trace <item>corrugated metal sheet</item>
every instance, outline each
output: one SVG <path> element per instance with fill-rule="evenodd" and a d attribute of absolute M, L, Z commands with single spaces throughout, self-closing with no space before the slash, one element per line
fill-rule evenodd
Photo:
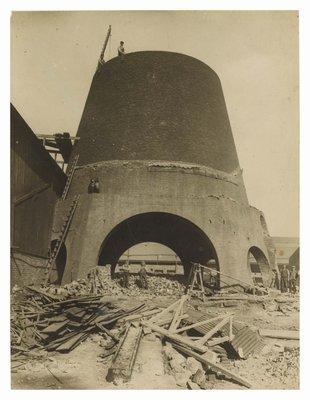
<path fill-rule="evenodd" d="M 246 327 L 243 323 L 234 321 L 233 324 L 233 329 L 232 329 L 234 337 L 230 343 L 235 352 L 242 358 L 247 358 L 250 354 L 255 353 L 259 353 L 262 349 L 264 345 L 264 341 L 262 337 L 257 332 L 252 330 L 247 326 Z M 193 329 L 202 335 L 204 335 L 209 331 L 216 326 L 216 325 L 220 320 L 208 322 L 198 327 L 196 327 Z M 191 324 L 200 321 L 213 318 L 218 315 L 209 314 L 197 317 L 193 313 L 189 312 L 190 316 L 187 321 Z M 229 328 L 228 324 L 218 330 L 222 336 L 229 336 Z"/>
<path fill-rule="evenodd" d="M 231 344 L 234 349 L 241 358 L 246 358 L 252 353 L 262 348 L 263 340 L 261 336 L 257 332 L 252 330 L 248 327 L 244 327 L 236 333 L 235 337 L 231 342 Z"/>

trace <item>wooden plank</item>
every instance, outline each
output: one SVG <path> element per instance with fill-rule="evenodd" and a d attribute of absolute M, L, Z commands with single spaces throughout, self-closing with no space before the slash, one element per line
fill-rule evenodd
<path fill-rule="evenodd" d="M 127 316 L 122 319 L 125 322 L 132 321 L 138 319 L 139 319 L 156 314 L 157 314 L 163 310 L 159 309 L 153 309 L 155 310 L 151 310 L 143 312 L 139 314 L 135 314 Z"/>
<path fill-rule="evenodd" d="M 107 329 L 103 326 L 99 324 L 95 324 L 98 329 L 99 329 L 110 337 L 116 342 L 119 342 L 119 338 L 118 338 L 114 335 Z"/>
<path fill-rule="evenodd" d="M 64 343 L 78 334 L 76 332 L 72 332 L 60 337 L 51 341 L 51 342 L 46 345 L 45 344 L 45 349 L 48 350 L 55 350 L 60 344 Z"/>
<path fill-rule="evenodd" d="M 209 340 L 208 342 L 208 346 L 210 347 L 226 342 L 231 340 L 230 337 L 231 336 L 223 336 L 225 337 L 214 338 Z"/>
<path fill-rule="evenodd" d="M 53 308 L 56 306 L 63 306 L 67 305 L 71 303 L 74 305 L 74 304 L 78 304 L 86 302 L 90 304 L 92 304 L 93 301 L 99 300 L 104 296 L 100 295 L 95 295 L 93 296 L 84 296 L 73 298 L 67 300 L 63 300 L 51 303 L 52 304 L 46 304 L 42 305 L 43 308 L 47 308 L 51 307 Z M 103 302 L 102 305 L 106 305 L 110 303 L 108 302 Z"/>
<path fill-rule="evenodd" d="M 202 300 L 204 303 L 205 299 L 205 291 L 203 282 L 202 273 L 201 267 L 199 266 L 198 276 L 199 276 L 201 290 L 202 296 Z"/>
<path fill-rule="evenodd" d="M 163 318 L 160 320 L 156 322 L 156 325 L 160 326 L 169 325 L 171 323 L 172 319 L 172 315 L 168 316 L 164 318 Z M 187 314 L 183 314 L 179 317 L 182 319 L 185 319 L 189 317 L 189 315 Z M 173 333 L 175 333 L 174 331 Z"/>
<path fill-rule="evenodd" d="M 59 300 L 59 296 L 53 295 L 49 293 L 44 292 L 44 291 L 37 287 L 27 286 L 26 287 L 27 290 L 38 294 L 43 296 L 47 298 L 51 301 L 57 301 Z M 42 305 L 41 309 L 42 308 L 49 305 Z"/>
<path fill-rule="evenodd" d="M 229 340 L 233 340 L 234 336 L 233 331 L 233 318 L 231 315 L 229 318 Z"/>
<path fill-rule="evenodd" d="M 208 349 L 208 347 L 200 344 L 196 344 L 198 343 L 190 339 L 177 334 L 173 333 L 166 329 L 165 329 L 147 321 L 143 321 L 141 325 L 145 326 L 158 333 L 173 340 L 189 347 L 198 351 L 202 353 L 206 352 Z"/>
<path fill-rule="evenodd" d="M 65 342 L 59 345 L 56 349 L 58 351 L 63 352 L 67 352 L 71 350 L 79 344 L 88 336 L 89 332 L 87 332 L 83 331 L 83 332 L 78 333 L 71 338 Z"/>
<path fill-rule="evenodd" d="M 161 318 L 161 317 L 165 315 L 169 312 L 174 310 L 178 305 L 180 301 L 179 299 L 178 301 L 177 301 L 173 303 L 168 307 L 161 311 L 161 312 L 150 319 L 149 322 L 155 322 Z"/>
<path fill-rule="evenodd" d="M 208 360 L 202 356 L 191 350 L 183 347 L 174 343 L 172 343 L 173 347 L 174 347 L 181 352 L 187 355 L 196 359 L 206 366 L 211 369 L 215 372 L 225 376 L 227 378 L 228 378 L 237 383 L 248 388 L 251 388 L 251 384 L 242 378 L 241 378 L 228 370 L 222 367 L 221 367 L 213 362 Z"/>
<path fill-rule="evenodd" d="M 195 323 L 176 330 L 175 333 L 179 333 L 193 328 L 198 327 L 207 323 L 215 321 L 224 317 L 221 315 L 210 319 L 199 321 Z"/>
<path fill-rule="evenodd" d="M 227 300 L 245 301 L 254 300 L 250 297 L 248 296 L 244 297 L 246 296 L 240 297 L 242 296 L 237 297 L 229 296 L 217 296 L 213 297 L 210 297 L 206 299 L 206 302 L 212 302 L 216 301 L 221 302 Z M 266 299 L 267 298 L 263 299 L 266 300 Z"/>
<path fill-rule="evenodd" d="M 121 379 L 125 382 L 129 381 L 132 373 L 133 367 L 136 357 L 142 334 L 142 328 L 141 326 L 137 328 L 131 325 L 129 325 L 122 339 L 119 343 L 117 351 L 113 359 L 111 366 L 108 371 L 107 380 L 112 381 L 116 379 Z"/>
<path fill-rule="evenodd" d="M 53 323 L 42 330 L 41 332 L 45 334 L 52 333 L 56 333 L 63 329 L 67 324 L 68 322 L 66 319 L 65 321 Z"/>
<path fill-rule="evenodd" d="M 56 137 L 53 135 L 38 134 L 40 135 L 36 135 L 38 139 L 55 139 Z M 75 141 L 80 140 L 80 137 L 72 136 L 68 137 L 64 137 L 60 136 L 62 137 L 58 137 L 56 138 L 58 139 L 62 139 Z"/>
<path fill-rule="evenodd" d="M 262 336 L 273 338 L 286 339 L 299 340 L 299 331 L 287 330 L 275 330 L 259 329 L 259 334 Z"/>
<path fill-rule="evenodd" d="M 188 295 L 183 295 L 180 300 L 178 307 L 177 307 L 173 318 L 169 328 L 169 331 L 173 332 L 178 326 L 180 322 L 180 317 L 183 313 L 183 306 L 185 301 L 187 301 L 188 297 Z"/>

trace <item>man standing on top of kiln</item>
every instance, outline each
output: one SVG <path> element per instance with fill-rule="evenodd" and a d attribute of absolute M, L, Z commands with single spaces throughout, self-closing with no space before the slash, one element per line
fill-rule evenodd
<path fill-rule="evenodd" d="M 124 59 L 125 54 L 124 43 L 123 41 L 120 41 L 120 46 L 118 48 L 118 56 L 122 59 Z"/>

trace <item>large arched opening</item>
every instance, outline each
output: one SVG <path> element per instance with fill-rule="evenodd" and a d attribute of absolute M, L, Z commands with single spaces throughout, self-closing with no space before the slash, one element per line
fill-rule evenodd
<path fill-rule="evenodd" d="M 100 249 L 98 259 L 98 265 L 111 265 L 111 271 L 114 275 L 115 268 L 119 259 L 124 252 L 131 247 L 137 244 L 145 242 L 152 242 L 159 243 L 168 247 L 178 256 L 181 261 L 184 268 L 185 277 L 187 278 L 193 262 L 205 265 L 211 260 L 215 260 L 218 266 L 219 265 L 216 251 L 211 241 L 205 233 L 198 227 L 190 221 L 177 215 L 159 212 L 150 212 L 133 216 L 123 221 L 113 228 L 103 242 Z"/>
<path fill-rule="evenodd" d="M 253 279 L 254 283 L 259 284 L 263 284 L 264 286 L 268 286 L 271 278 L 271 269 L 267 258 L 261 249 L 253 245 L 248 252 L 248 265 L 252 274 Z"/>

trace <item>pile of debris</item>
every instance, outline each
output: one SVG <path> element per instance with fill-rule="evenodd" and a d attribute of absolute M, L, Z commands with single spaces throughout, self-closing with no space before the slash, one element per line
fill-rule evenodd
<path fill-rule="evenodd" d="M 299 347 L 294 349 L 288 349 L 284 351 L 279 354 L 273 354 L 267 358 L 268 366 L 266 370 L 270 376 L 274 378 L 279 381 L 286 382 L 288 377 L 294 382 L 298 380 L 299 362 Z"/>
<path fill-rule="evenodd" d="M 163 348 L 163 353 L 167 362 L 168 369 L 167 372 L 173 375 L 178 386 L 191 389 L 205 389 L 209 388 L 209 382 L 211 382 L 218 378 L 222 378 L 220 374 L 217 374 L 195 358 L 190 356 L 186 357 L 174 349 L 171 343 L 167 342 Z M 212 359 L 213 363 L 220 362 L 217 354 L 211 351 L 204 355 L 205 359 Z"/>
<path fill-rule="evenodd" d="M 152 307 L 147 307 L 146 303 L 138 303 L 131 298 L 131 309 L 121 307 L 114 301 L 103 296 L 129 292 L 138 294 L 143 292 L 132 281 L 129 289 L 124 289 L 104 271 L 96 269 L 90 273 L 87 279 L 75 282 L 60 288 L 51 285 L 39 288 L 31 287 L 15 288 L 12 298 L 11 326 L 12 360 L 19 363 L 29 356 L 39 357 L 51 351 L 70 352 L 88 337 L 97 338 L 104 349 L 100 359 L 110 363 L 106 379 L 115 383 L 126 382 L 130 380 L 142 336 L 151 335 L 162 339 L 164 359 L 169 373 L 173 375 L 177 385 L 191 389 L 209 389 L 217 379 L 226 379 L 248 388 L 252 385 L 240 375 L 245 367 L 241 360 L 247 360 L 252 354 L 254 359 L 266 346 L 266 341 L 273 339 L 299 340 L 299 331 L 282 331 L 259 329 L 234 319 L 234 315 L 226 310 L 220 310 L 218 314 L 204 313 L 193 307 L 190 294 L 183 294 L 184 288 L 176 282 L 159 277 L 149 279 L 149 290 L 156 296 L 162 294 L 173 296 L 178 294 L 179 299 L 165 308 L 155 307 L 152 300 Z M 284 351 L 276 356 L 272 355 L 267 359 L 270 368 L 267 372 L 272 376 L 276 374 L 290 374 L 290 367 L 298 370 L 298 350 L 288 352 Z M 227 301 L 226 297 L 218 295 L 212 298 Z M 241 300 L 246 300 L 250 295 L 244 294 Z M 234 302 L 241 295 L 232 295 Z M 207 303 L 215 301 L 210 298 Z"/>
<path fill-rule="evenodd" d="M 44 290 L 32 287 L 25 287 L 24 289 L 14 293 L 12 301 L 11 324 L 11 346 L 12 352 L 15 358 L 19 355 L 27 353 L 31 350 L 42 349 L 49 351 L 67 352 L 72 350 L 92 333 L 97 332 L 102 332 L 107 333 L 109 328 L 113 327 L 117 321 L 146 307 L 143 303 L 134 308 L 129 310 L 120 309 L 110 302 L 104 301 L 101 295 L 91 295 L 76 297 L 64 300 L 53 295 L 47 294 Z"/>
<path fill-rule="evenodd" d="M 175 297 L 179 298 L 184 292 L 184 286 L 180 282 L 163 277 L 149 277 L 148 280 L 148 289 L 154 296 L 155 297 L 161 295 Z"/>
<path fill-rule="evenodd" d="M 216 316 L 204 315 L 200 318 L 192 319 L 188 313 L 189 309 L 185 308 L 185 304 L 189 299 L 189 295 L 183 295 L 180 299 L 165 309 L 142 315 L 132 315 L 126 319 L 135 324 L 127 328 L 127 334 L 123 338 L 113 359 L 108 375 L 110 381 L 119 382 L 122 378 L 124 382 L 129 380 L 142 333 L 147 335 L 152 333 L 158 336 L 166 343 L 163 351 L 171 372 L 174 376 L 178 385 L 193 388 L 199 387 L 204 388 L 208 379 L 219 377 L 230 380 L 247 387 L 252 386 L 248 382 L 227 369 L 227 347 L 236 358 L 246 358 L 251 354 L 261 349 L 263 340 L 258 333 L 240 324 L 234 325 L 232 314 L 225 314 Z"/>
<path fill-rule="evenodd" d="M 298 387 L 299 376 L 299 347 L 283 349 L 285 347 L 277 342 L 273 345 L 266 344 L 266 349 L 263 349 L 262 353 L 268 355 L 262 360 L 260 360 L 257 355 L 245 361 L 239 360 L 234 360 L 231 369 L 236 373 L 248 376 L 249 379 L 256 383 L 258 388 L 271 389 L 276 388 L 290 389 Z"/>
<path fill-rule="evenodd" d="M 175 280 L 160 276 L 148 276 L 148 289 L 140 289 L 139 280 L 136 275 L 131 275 L 129 279 L 129 288 L 122 287 L 118 279 L 111 279 L 110 269 L 107 265 L 106 267 L 98 267 L 91 270 L 90 271 L 86 279 L 79 279 L 61 287 L 59 287 L 52 285 L 46 286 L 47 293 L 60 295 L 66 297 L 85 295 L 92 293 L 93 294 L 101 294 L 106 296 L 110 295 L 114 296 L 123 295 L 134 297 L 143 295 L 146 298 L 152 299 L 160 295 L 175 297 L 180 297 L 184 292 L 184 285 Z"/>

